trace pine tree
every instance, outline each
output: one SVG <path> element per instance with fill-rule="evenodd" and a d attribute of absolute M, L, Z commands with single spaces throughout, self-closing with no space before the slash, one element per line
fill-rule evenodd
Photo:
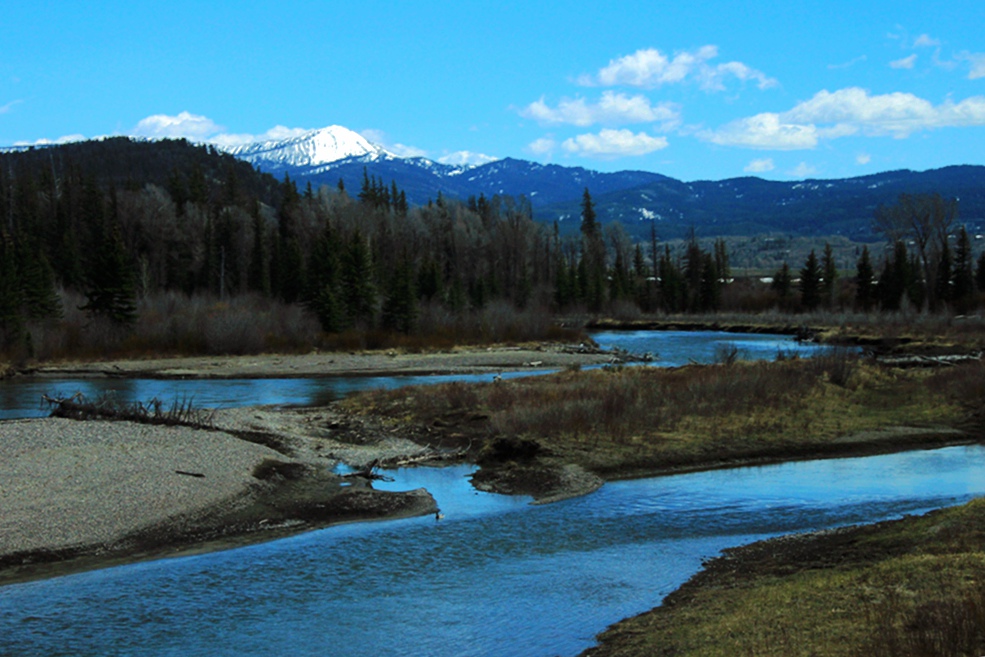
<path fill-rule="evenodd" d="M 979 292 L 985 291 L 985 252 L 982 252 L 977 261 L 975 272 L 975 283 Z"/>
<path fill-rule="evenodd" d="M 857 263 L 856 276 L 856 307 L 861 310 L 866 312 L 871 309 L 874 299 L 874 271 L 871 262 L 870 254 L 867 245 L 865 245 Z"/>
<path fill-rule="evenodd" d="M 89 263 L 87 275 L 86 303 L 80 308 L 95 316 L 104 316 L 121 326 L 130 326 L 137 320 L 136 291 L 133 272 L 123 245 L 118 226 L 115 222 L 110 221 L 99 232 Z"/>
<path fill-rule="evenodd" d="M 351 236 L 343 252 L 340 265 L 341 288 L 342 304 L 346 320 L 348 326 L 372 322 L 376 304 L 376 290 L 373 283 L 372 266 L 369 248 L 361 232 L 357 230 Z"/>
<path fill-rule="evenodd" d="M 824 306 L 829 308 L 833 305 L 835 294 L 838 275 L 837 267 L 830 243 L 826 241 L 821 263 L 822 273 L 821 296 L 821 300 Z"/>
<path fill-rule="evenodd" d="M 271 287 L 269 266 L 267 253 L 265 224 L 260 213 L 259 202 L 255 200 L 251 217 L 251 224 L 253 241 L 248 271 L 248 286 L 250 290 L 261 293 L 265 296 L 270 294 Z"/>
<path fill-rule="evenodd" d="M 792 276 L 788 263 L 784 262 L 779 270 L 775 273 L 771 284 L 771 288 L 776 294 L 780 302 L 781 306 L 786 306 L 792 290 Z"/>
<path fill-rule="evenodd" d="M 932 298 L 931 306 L 931 310 L 936 311 L 952 302 L 952 280 L 954 275 L 953 264 L 950 247 L 947 242 L 944 242 L 943 247 L 939 255 L 935 281 L 935 292 Z"/>
<path fill-rule="evenodd" d="M 583 283 L 582 287 L 589 310 L 593 312 L 600 311 L 605 299 L 605 246 L 601 231 L 596 220 L 596 215 L 590 192 L 586 187 L 583 194 L 581 219 Z"/>
<path fill-rule="evenodd" d="M 959 232 L 955 255 L 953 275 L 953 301 L 956 312 L 964 314 L 970 311 L 975 305 L 974 295 L 975 291 L 975 284 L 973 271 L 971 242 L 966 229 L 963 225 Z"/>
<path fill-rule="evenodd" d="M 404 257 L 396 266 L 390 278 L 381 312 L 381 321 L 384 328 L 404 333 L 410 333 L 414 326 L 417 315 L 417 305 L 413 282 L 413 269 L 408 258 Z"/>
<path fill-rule="evenodd" d="M 0 349 L 8 349 L 20 342 L 23 329 L 23 318 L 21 313 L 22 303 L 21 288 L 17 269 L 17 265 L 12 241 L 6 233 L 0 231 Z"/>

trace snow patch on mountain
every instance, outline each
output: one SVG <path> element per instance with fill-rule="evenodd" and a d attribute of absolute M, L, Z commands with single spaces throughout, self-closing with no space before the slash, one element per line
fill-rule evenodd
<path fill-rule="evenodd" d="M 342 126 L 334 125 L 328 127 L 309 131 L 299 136 L 287 139 L 258 142 L 232 148 L 228 152 L 235 156 L 263 169 L 297 167 L 316 167 L 349 158 L 365 158 L 369 161 L 395 156 L 380 146 L 372 143 L 357 133 Z"/>

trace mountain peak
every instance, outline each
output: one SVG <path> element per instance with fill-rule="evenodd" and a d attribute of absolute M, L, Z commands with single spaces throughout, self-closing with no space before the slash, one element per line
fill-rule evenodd
<path fill-rule="evenodd" d="M 298 136 L 285 139 L 251 143 L 231 149 L 230 153 L 266 170 L 299 167 L 315 167 L 348 158 L 369 156 L 374 159 L 391 155 L 380 146 L 372 143 L 354 131 L 339 125 L 333 125 L 327 127 L 308 131 Z"/>

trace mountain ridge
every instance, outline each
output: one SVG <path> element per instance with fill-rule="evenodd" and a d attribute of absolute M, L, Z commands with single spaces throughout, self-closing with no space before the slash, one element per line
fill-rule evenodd
<path fill-rule="evenodd" d="M 563 232 L 576 232 L 583 192 L 589 188 L 601 223 L 620 222 L 634 238 L 645 239 L 654 224 L 664 237 L 680 237 L 693 230 L 708 236 L 780 232 L 806 236 L 841 235 L 864 242 L 875 238 L 871 226 L 873 214 L 880 205 L 893 204 L 902 193 L 935 193 L 960 199 L 961 220 L 979 229 L 985 224 L 985 166 L 956 165 L 920 172 L 902 169 L 849 178 L 772 181 L 752 176 L 685 182 L 654 172 L 631 170 L 600 172 L 581 167 L 538 163 L 509 157 L 478 165 L 450 165 L 420 157 L 402 158 L 377 145 L 361 153 L 340 156 L 316 163 L 285 165 L 282 160 L 254 158 L 253 163 L 262 171 L 277 175 L 287 174 L 299 182 L 335 186 L 341 180 L 348 190 L 359 189 L 366 175 L 396 185 L 405 191 L 409 202 L 420 206 L 440 195 L 463 200 L 480 196 L 524 196 L 529 200 L 538 220 L 558 223 Z"/>

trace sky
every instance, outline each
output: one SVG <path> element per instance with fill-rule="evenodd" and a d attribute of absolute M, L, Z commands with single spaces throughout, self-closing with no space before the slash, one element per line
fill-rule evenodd
<path fill-rule="evenodd" d="M 0 147 L 120 135 L 184 138 L 223 145 L 288 136 L 331 125 L 343 125 L 400 155 L 422 155 L 439 161 L 480 163 L 487 158 L 511 157 L 605 171 L 646 170 L 688 181 L 754 176 L 776 180 L 850 177 L 897 169 L 925 170 L 956 164 L 985 164 L 985 1 L 919 1 L 647 2 L 456 0 L 311 2 L 243 0 L 145 2 L 5 0 L 0 15 Z"/>

